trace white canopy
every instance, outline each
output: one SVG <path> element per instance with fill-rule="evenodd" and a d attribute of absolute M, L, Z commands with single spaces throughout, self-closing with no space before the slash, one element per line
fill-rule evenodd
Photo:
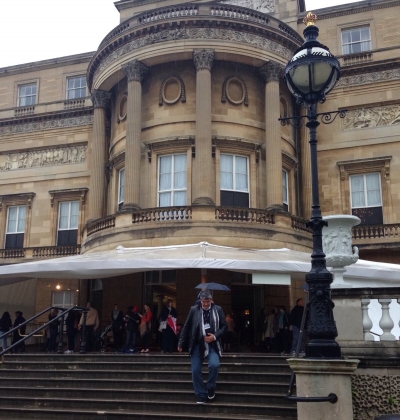
<path fill-rule="evenodd" d="M 177 245 L 158 247 L 149 247 L 127 248 L 120 246 L 113 250 L 39 261 L 10 265 L 0 266 L 0 285 L 8 284 L 31 278 L 70 278 L 88 279 L 113 277 L 143 271 L 195 268 L 221 269 L 253 273 L 288 273 L 294 278 L 302 278 L 311 268 L 309 253 L 290 250 L 286 248 L 280 249 L 248 249 L 219 246 L 203 242 L 195 244 Z M 400 277 L 400 265 L 381 263 L 360 260 L 355 264 L 348 267 L 344 279 L 354 287 L 394 287 L 398 285 Z"/>

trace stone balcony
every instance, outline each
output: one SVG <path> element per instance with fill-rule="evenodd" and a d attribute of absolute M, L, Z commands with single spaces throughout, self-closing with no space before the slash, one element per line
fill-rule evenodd
<path fill-rule="evenodd" d="M 82 252 L 91 252 L 116 248 L 119 244 L 126 247 L 145 246 L 158 246 L 195 243 L 205 241 L 219 245 L 250 248 L 282 248 L 287 247 L 294 250 L 310 252 L 312 244 L 310 232 L 306 227 L 306 220 L 284 213 L 272 213 L 262 209 L 218 207 L 210 206 L 188 206 L 184 207 L 172 207 L 143 209 L 131 212 L 122 212 L 88 223 L 83 230 L 82 247 Z"/>
<path fill-rule="evenodd" d="M 359 247 L 361 249 L 378 249 L 384 245 L 387 248 L 400 248 L 400 223 L 395 224 L 368 225 L 356 226 L 352 229 L 352 244 Z"/>
<path fill-rule="evenodd" d="M 30 247 L 18 249 L 0 249 L 0 264 L 11 264 L 32 261 L 43 259 L 63 257 L 72 255 L 76 255 L 80 254 L 81 246 L 79 245 L 72 245 L 68 246 L 54 246 L 34 247 Z"/>

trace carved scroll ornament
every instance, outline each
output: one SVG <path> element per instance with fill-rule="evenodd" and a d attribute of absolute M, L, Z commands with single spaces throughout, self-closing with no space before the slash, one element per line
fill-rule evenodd
<path fill-rule="evenodd" d="M 248 98 L 248 92 L 246 84 L 243 79 L 238 76 L 230 76 L 225 79 L 222 88 L 221 102 L 226 103 L 227 98 L 232 104 L 237 105 L 244 103 L 245 106 L 248 106 L 249 103 Z M 241 98 L 233 98 L 229 89 L 231 84 L 236 83 L 241 87 L 242 93 Z"/>
<path fill-rule="evenodd" d="M 180 77 L 176 76 L 169 76 L 162 82 L 159 93 L 159 105 L 161 106 L 165 103 L 171 105 L 181 100 L 182 103 L 186 102 L 186 95 L 185 86 L 183 81 Z M 177 94 L 173 97 L 169 97 L 167 91 L 167 87 L 172 84 L 178 85 Z"/>

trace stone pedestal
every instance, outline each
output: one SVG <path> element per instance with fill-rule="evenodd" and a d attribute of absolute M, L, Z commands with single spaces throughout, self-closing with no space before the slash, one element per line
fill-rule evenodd
<path fill-rule="evenodd" d="M 298 420 L 353 420 L 353 414 L 351 384 L 351 376 L 358 366 L 359 360 L 353 359 L 288 359 L 288 363 L 296 375 L 296 382 L 297 396 L 302 397 L 323 397 L 333 393 L 337 395 L 338 401 L 333 404 L 329 402 L 297 402 Z"/>

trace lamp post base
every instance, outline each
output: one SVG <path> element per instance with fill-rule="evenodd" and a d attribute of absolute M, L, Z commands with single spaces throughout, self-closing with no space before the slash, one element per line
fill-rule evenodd
<path fill-rule="evenodd" d="M 331 339 L 312 339 L 306 346 L 305 350 L 306 358 L 320 358 L 331 359 L 329 358 L 336 359 L 341 358 L 341 349 L 339 345 L 335 340 Z"/>

